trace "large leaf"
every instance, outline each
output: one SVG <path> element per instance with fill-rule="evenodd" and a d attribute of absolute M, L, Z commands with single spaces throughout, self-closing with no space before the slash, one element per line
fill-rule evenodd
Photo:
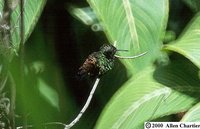
<path fill-rule="evenodd" d="M 181 54 L 190 60 L 197 66 L 200 68 L 200 13 L 195 16 L 195 17 L 189 25 L 184 32 L 180 37 L 179 39 L 171 43 L 166 45 L 164 48 L 164 49 L 173 51 Z"/>
<path fill-rule="evenodd" d="M 185 111 L 191 107 L 195 103 L 196 99 L 195 97 L 199 95 L 200 87 L 199 89 L 200 84 L 200 80 L 198 78 L 197 68 L 193 65 L 181 61 L 177 61 L 177 62 L 169 65 L 161 67 L 155 70 L 151 67 L 146 69 L 142 71 L 125 83 L 119 91 L 115 94 L 106 107 L 100 117 L 96 126 L 97 129 L 138 129 L 142 129 L 143 122 L 159 117 L 179 112 Z M 191 69 L 187 69 L 189 66 Z"/>
<path fill-rule="evenodd" d="M 181 121 L 190 122 L 199 122 L 200 120 L 200 103 L 197 104 L 188 111 L 184 116 Z"/>
<path fill-rule="evenodd" d="M 25 39 L 27 39 L 31 33 L 43 9 L 46 2 L 46 0 L 26 0 L 24 6 L 24 20 L 25 35 Z M 19 48 L 20 38 L 20 27 L 19 29 L 20 21 L 20 12 L 19 3 L 18 5 L 14 11 L 15 12 L 12 12 L 11 24 L 12 30 L 11 28 L 12 40 L 12 45 L 17 49 Z M 3 6 L 3 0 L 1 0 L 0 3 L 0 10 L 2 10 Z"/>
<path fill-rule="evenodd" d="M 37 82 L 38 80 L 37 86 L 38 84 L 38 88 L 41 94 L 49 103 L 49 104 L 58 109 L 59 109 L 59 98 L 57 92 L 56 93 L 55 89 L 51 88 L 45 81 L 40 78 L 38 78 Z"/>
<path fill-rule="evenodd" d="M 97 19 L 96 15 L 94 13 L 90 7 L 80 8 L 71 6 L 68 10 L 71 14 L 73 16 L 77 19 L 81 21 L 85 24 L 88 25 L 92 25 L 98 22 Z"/>
<path fill-rule="evenodd" d="M 183 0 L 183 2 L 185 2 L 192 10 L 192 11 L 196 12 L 200 10 L 200 1 L 198 0 Z"/>
<path fill-rule="evenodd" d="M 168 0 L 145 0 L 147 1 L 139 0 L 87 0 L 95 12 L 98 17 L 100 22 L 101 22 L 105 32 L 111 43 L 112 42 L 117 41 L 116 47 L 119 49 L 125 49 L 130 51 L 128 52 L 117 53 L 124 56 L 129 56 L 138 54 L 143 52 L 148 51 L 148 54 L 143 57 L 139 58 L 135 60 L 121 60 L 124 64 L 129 70 L 130 73 L 134 73 L 136 71 L 140 70 L 146 66 L 150 64 L 160 55 L 161 41 L 161 37 L 163 36 L 163 32 L 165 28 L 166 24 L 168 9 Z"/>

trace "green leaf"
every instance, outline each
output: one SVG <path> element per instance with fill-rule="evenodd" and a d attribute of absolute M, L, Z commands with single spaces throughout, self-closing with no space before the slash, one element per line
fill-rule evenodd
<path fill-rule="evenodd" d="M 200 9 L 200 1 L 198 0 L 183 0 L 183 2 L 184 2 L 193 10 L 191 11 L 198 12 Z"/>
<path fill-rule="evenodd" d="M 46 0 L 26 0 L 24 6 L 24 18 L 25 36 L 25 40 L 26 38 L 27 40 L 31 33 L 34 28 L 35 24 L 36 24 L 43 9 L 46 2 Z M 20 18 L 20 12 L 19 3 L 16 8 L 12 13 L 11 17 L 11 24 L 12 30 L 11 28 L 12 41 L 12 45 L 17 49 L 19 48 L 20 40 L 20 30 L 19 26 Z M 0 3 L 0 10 L 2 10 L 3 6 L 3 0 L 1 0 Z"/>
<path fill-rule="evenodd" d="M 48 85 L 45 81 L 40 78 L 39 77 L 37 81 L 38 81 L 37 87 L 38 86 L 39 91 L 41 94 L 49 103 L 50 104 L 54 107 L 58 109 L 59 109 L 58 105 L 59 107 L 59 98 L 57 92 Z"/>
<path fill-rule="evenodd" d="M 200 120 L 200 103 L 197 104 L 188 111 L 184 116 L 181 121 L 186 122 L 199 122 Z"/>
<path fill-rule="evenodd" d="M 97 18 L 93 11 L 90 7 L 80 8 L 72 6 L 68 8 L 68 10 L 71 14 L 73 16 L 77 19 L 81 21 L 85 24 L 88 25 L 92 25 L 98 22 L 97 19 Z"/>
<path fill-rule="evenodd" d="M 108 127 L 111 129 L 142 129 L 145 121 L 151 120 L 162 116 L 184 111 L 188 110 L 197 100 L 195 97 L 199 95 L 200 87 L 199 89 L 200 84 L 200 80 L 198 78 L 198 70 L 193 64 L 189 64 L 179 60 L 175 63 L 170 64 L 166 66 L 162 66 L 155 70 L 155 69 L 151 67 L 147 68 L 139 73 L 133 77 L 123 85 L 121 89 L 114 95 L 106 107 L 103 111 L 96 125 L 96 129 L 107 129 Z M 189 67 L 192 69 L 187 69 Z"/>
<path fill-rule="evenodd" d="M 167 50 L 173 51 L 178 53 L 181 54 L 187 58 L 197 66 L 200 68 L 200 35 L 200 13 L 196 15 L 184 32 L 181 37 L 177 40 L 169 44 L 165 45 L 164 49 Z"/>
<path fill-rule="evenodd" d="M 148 50 L 148 54 L 140 58 L 133 60 L 121 60 L 128 70 L 129 68 L 128 72 L 133 74 L 138 71 L 151 64 L 157 58 L 161 55 L 160 50 L 162 44 L 161 39 L 163 36 L 167 21 L 168 5 L 168 0 L 149 0 L 145 1 L 137 0 L 88 0 L 89 3 L 98 17 L 110 42 L 117 41 L 116 48 L 121 49 L 129 50 L 129 52 L 122 52 L 118 53 L 119 55 L 128 56 L 136 55 L 144 52 Z"/>

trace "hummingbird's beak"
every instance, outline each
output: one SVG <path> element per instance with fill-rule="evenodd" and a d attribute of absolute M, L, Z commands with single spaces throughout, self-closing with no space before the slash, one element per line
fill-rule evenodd
<path fill-rule="evenodd" d="M 117 49 L 117 51 L 129 51 L 127 50 L 123 50 Z"/>
<path fill-rule="evenodd" d="M 146 52 L 148 51 L 144 52 L 138 55 L 126 57 L 120 56 L 115 54 L 114 56 L 121 59 L 134 59 L 142 56 L 148 53 Z"/>

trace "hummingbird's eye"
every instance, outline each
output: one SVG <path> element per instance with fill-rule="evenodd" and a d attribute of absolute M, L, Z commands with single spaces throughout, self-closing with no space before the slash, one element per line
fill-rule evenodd
<path fill-rule="evenodd" d="M 114 51 L 105 51 L 104 54 L 106 57 L 107 58 L 113 58 L 115 53 Z"/>

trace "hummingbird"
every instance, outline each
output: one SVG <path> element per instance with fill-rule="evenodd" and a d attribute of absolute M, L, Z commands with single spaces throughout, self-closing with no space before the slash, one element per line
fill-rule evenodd
<path fill-rule="evenodd" d="M 142 56 L 148 52 L 145 52 L 141 54 L 134 56 L 128 57 L 124 57 L 117 55 L 116 54 L 117 51 L 129 51 L 127 50 L 120 50 L 118 49 L 114 46 L 110 44 L 104 44 L 100 47 L 99 51 L 91 53 L 87 58 L 83 64 L 79 69 L 78 73 L 78 77 L 82 78 L 86 76 L 87 75 L 94 77 L 100 77 L 106 73 L 114 67 L 114 64 L 115 58 L 128 59 L 133 59 Z"/>
<path fill-rule="evenodd" d="M 87 58 L 81 67 L 79 68 L 78 75 L 81 78 L 86 76 L 86 75 L 99 77 L 106 73 L 108 71 L 112 69 L 114 65 L 115 55 L 117 51 L 116 47 L 110 44 L 104 44 L 100 47 L 99 51 L 91 53 Z"/>
<path fill-rule="evenodd" d="M 133 59 L 142 56 L 148 52 L 145 52 L 138 55 L 127 57 L 123 57 L 116 54 L 117 51 L 128 51 L 126 50 L 119 50 L 114 46 L 110 44 L 104 44 L 100 47 L 99 51 L 91 53 L 86 59 L 82 66 L 79 69 L 78 73 L 78 77 L 82 78 L 87 75 L 97 77 L 92 89 L 90 92 L 89 96 L 85 104 L 78 115 L 77 116 L 70 124 L 66 125 L 65 124 L 65 129 L 69 129 L 77 123 L 81 117 L 88 107 L 90 103 L 94 93 L 100 80 L 100 77 L 106 73 L 114 67 L 114 64 L 115 58 L 128 59 Z M 113 43 L 116 44 L 116 43 L 117 42 Z"/>

